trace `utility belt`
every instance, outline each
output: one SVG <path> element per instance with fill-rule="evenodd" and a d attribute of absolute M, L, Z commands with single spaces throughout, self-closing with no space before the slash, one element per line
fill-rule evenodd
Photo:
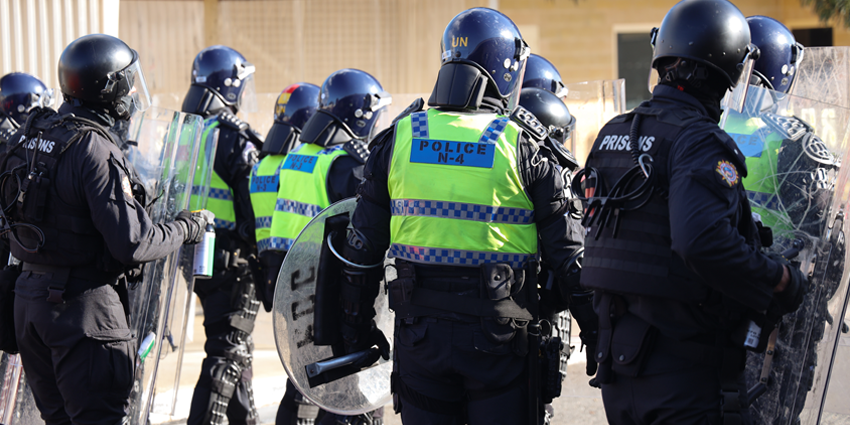
<path fill-rule="evenodd" d="M 93 266 L 85 267 L 63 267 L 24 262 L 22 265 L 22 272 L 29 271 L 38 274 L 45 274 L 50 273 L 52 276 L 52 281 L 48 289 L 49 293 L 47 301 L 59 304 L 63 302 L 63 296 L 66 291 L 66 287 L 70 282 L 73 287 L 73 296 L 86 290 L 109 284 L 110 285 L 115 285 L 120 274 L 102 271 Z"/>
<path fill-rule="evenodd" d="M 223 229 L 216 229 L 216 236 L 215 251 L 213 269 L 218 272 L 223 272 L 239 268 L 244 268 L 249 265 L 248 258 L 250 251 L 245 243 L 241 243 L 241 240 L 235 231 Z"/>
<path fill-rule="evenodd" d="M 718 369 L 722 396 L 722 412 L 725 424 L 740 424 L 742 420 L 740 414 L 741 410 L 746 408 L 746 398 L 738 380 L 745 367 L 746 353 L 743 348 L 732 346 L 726 333 L 706 334 L 686 340 L 679 340 L 666 336 L 649 323 L 629 312 L 625 300 L 616 294 L 602 293 L 602 299 L 598 304 L 599 327 L 597 347 L 595 356 L 599 366 L 597 377 L 598 381 L 603 384 L 614 382 L 616 374 L 633 377 L 637 377 L 641 375 L 648 358 L 654 353 L 662 353 L 688 361 L 696 365 L 711 367 Z"/>
<path fill-rule="evenodd" d="M 523 321 L 529 321 L 533 319 L 532 313 L 526 308 L 529 291 L 536 297 L 536 292 L 527 287 L 526 270 L 513 270 L 509 265 L 501 263 L 484 264 L 479 268 L 457 267 L 439 267 L 417 266 L 410 262 L 396 259 L 395 265 L 398 275 L 397 279 L 388 282 L 389 305 L 399 319 L 438 315 L 448 312 L 480 317 L 497 318 L 508 318 Z"/>

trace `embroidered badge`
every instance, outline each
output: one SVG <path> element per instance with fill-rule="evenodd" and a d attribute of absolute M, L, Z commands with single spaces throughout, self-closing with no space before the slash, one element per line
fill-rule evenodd
<path fill-rule="evenodd" d="M 721 160 L 723 161 L 719 161 L 715 171 L 720 175 L 721 179 L 731 187 L 737 184 L 739 178 L 735 166 L 726 160 Z"/>
<path fill-rule="evenodd" d="M 133 194 L 130 182 L 128 177 L 125 175 L 126 176 L 122 176 L 121 187 L 122 185 L 122 190 L 124 193 L 128 198 L 129 199 L 133 199 Z"/>

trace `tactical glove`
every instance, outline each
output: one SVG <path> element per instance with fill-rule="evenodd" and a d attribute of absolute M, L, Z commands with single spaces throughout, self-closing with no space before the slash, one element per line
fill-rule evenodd
<path fill-rule="evenodd" d="M 179 224 L 183 230 L 185 236 L 184 241 L 185 244 L 196 244 L 201 242 L 203 238 L 205 230 L 207 224 L 212 224 L 214 219 L 214 214 L 207 210 L 203 210 L 192 212 L 183 209 L 175 218 L 175 222 Z"/>
<path fill-rule="evenodd" d="M 586 361 L 586 372 L 587 376 L 595 376 L 598 366 L 595 357 L 596 347 L 598 339 L 598 330 L 599 320 L 597 315 L 593 308 L 592 301 L 592 293 L 576 294 L 571 295 L 570 313 L 578 324 L 581 330 L 580 337 L 585 347 Z"/>
<path fill-rule="evenodd" d="M 778 305 L 782 313 L 785 314 L 796 311 L 802 303 L 808 288 L 808 279 L 798 268 L 792 264 L 783 255 L 771 253 L 769 257 L 785 266 L 789 273 L 789 280 L 787 285 L 783 291 L 774 294 L 774 299 Z"/>

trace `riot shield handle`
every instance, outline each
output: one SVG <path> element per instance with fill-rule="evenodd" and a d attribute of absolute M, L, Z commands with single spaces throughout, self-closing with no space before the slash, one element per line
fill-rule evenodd
<path fill-rule="evenodd" d="M 311 388 L 348 376 L 377 365 L 376 361 L 381 357 L 380 348 L 374 347 L 369 348 L 369 349 L 344 355 L 337 357 L 331 357 L 320 361 L 305 365 L 308 382 Z"/>

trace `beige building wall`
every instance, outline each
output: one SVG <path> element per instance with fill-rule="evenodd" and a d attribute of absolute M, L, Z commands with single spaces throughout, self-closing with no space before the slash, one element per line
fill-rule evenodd
<path fill-rule="evenodd" d="M 499 0 L 499 10 L 507 15 L 519 25 L 524 34 L 531 33 L 534 38 L 528 40 L 533 52 L 541 55 L 552 61 L 567 82 L 617 78 L 617 34 L 623 32 L 631 33 L 646 32 L 649 44 L 649 31 L 660 23 L 666 13 L 677 1 L 670 0 Z M 792 29 L 830 27 L 819 22 L 816 15 L 807 8 L 802 7 L 799 0 L 733 0 L 734 4 L 747 16 L 759 14 L 773 17 Z M 840 27 L 833 27 L 834 45 L 850 45 L 850 31 Z"/>
<path fill-rule="evenodd" d="M 118 0 L 0 0 L 0 76 L 12 72 L 26 72 L 39 78 L 49 87 L 58 88 L 57 69 L 58 59 L 67 44 L 83 35 L 93 33 L 105 33 L 118 36 Z"/>

